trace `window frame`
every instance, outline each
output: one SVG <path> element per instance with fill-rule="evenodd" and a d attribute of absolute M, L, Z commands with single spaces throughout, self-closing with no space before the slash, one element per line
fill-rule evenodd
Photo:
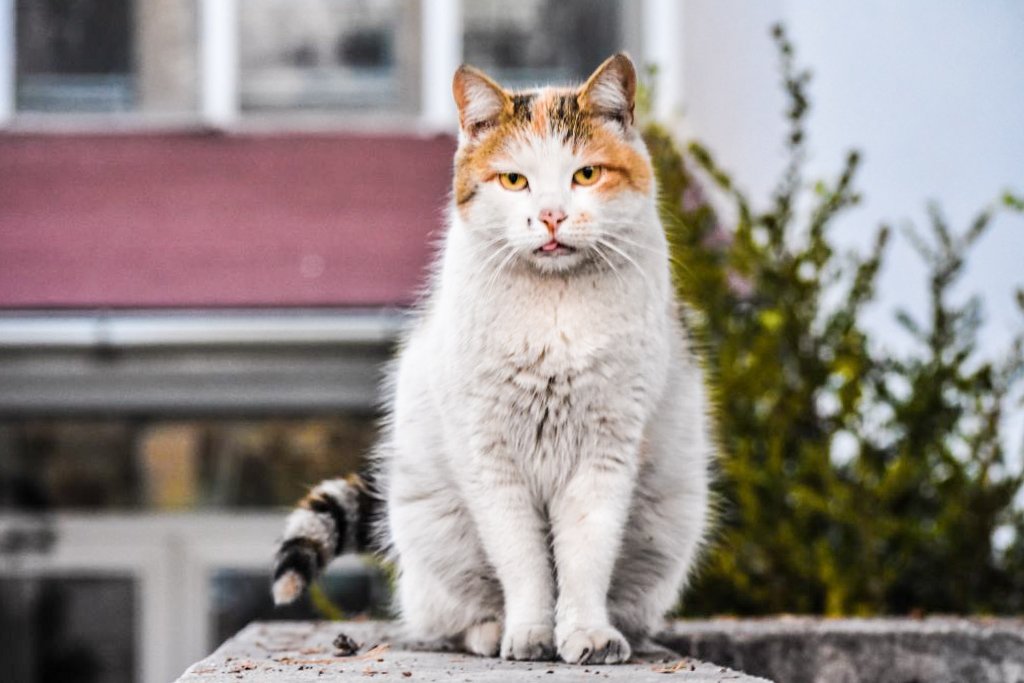
<path fill-rule="evenodd" d="M 135 583 L 135 679 L 143 683 L 162 683 L 177 679 L 187 667 L 209 654 L 212 633 L 210 581 L 218 570 L 266 571 L 268 575 L 275 542 L 282 528 L 283 514 L 262 512 L 228 513 L 146 513 L 86 514 L 67 512 L 42 517 L 18 513 L 0 513 L 0 534 L 42 528 L 51 531 L 55 542 L 47 551 L 0 555 L 0 578 L 52 578 L 86 576 L 130 577 Z M 356 566 L 363 561 L 354 556 L 338 560 Z"/>

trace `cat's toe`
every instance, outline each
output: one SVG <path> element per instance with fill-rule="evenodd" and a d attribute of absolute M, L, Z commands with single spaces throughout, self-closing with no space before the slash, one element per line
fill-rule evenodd
<path fill-rule="evenodd" d="M 630 645 L 620 632 L 610 626 L 574 628 L 559 644 L 558 654 L 566 662 L 572 664 L 617 664 L 627 661 L 631 655 Z"/>
<path fill-rule="evenodd" d="M 543 624 L 508 625 L 501 644 L 501 656 L 506 659 L 534 661 L 552 660 L 555 653 L 553 631 L 551 626 Z"/>
<path fill-rule="evenodd" d="M 498 654 L 502 636 L 501 625 L 498 621 L 485 621 L 467 628 L 464 637 L 464 648 L 470 653 L 487 657 L 492 657 Z"/>

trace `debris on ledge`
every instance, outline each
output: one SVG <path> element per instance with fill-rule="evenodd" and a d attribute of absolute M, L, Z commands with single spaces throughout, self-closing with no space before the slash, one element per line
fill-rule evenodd
<path fill-rule="evenodd" d="M 499 682 L 540 680 L 546 683 L 592 681 L 619 681 L 672 683 L 771 683 L 732 670 L 686 657 L 620 665 L 570 665 L 559 662 L 512 662 L 494 658 L 484 658 L 451 651 L 429 651 L 398 643 L 392 625 L 380 622 L 258 622 L 248 626 L 205 659 L 193 665 L 178 679 L 178 683 L 237 683 L 241 681 L 268 683 L 302 681 L 364 681 L 368 678 L 399 681 L 459 683 L 465 681 Z"/>

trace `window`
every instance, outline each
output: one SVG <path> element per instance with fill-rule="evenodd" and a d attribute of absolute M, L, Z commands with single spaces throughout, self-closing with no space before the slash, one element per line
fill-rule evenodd
<path fill-rule="evenodd" d="M 133 65 L 132 0 L 17 0 L 16 12 L 17 107 L 22 110 L 100 112 L 132 110 L 136 97 L 136 85 Z"/>
<path fill-rule="evenodd" d="M 513 3 L 496 0 L 476 0 L 464 3 L 464 60 L 487 71 L 504 85 L 516 87 L 529 87 L 541 83 L 578 81 L 584 79 L 606 58 L 623 47 L 626 41 L 623 2 L 619 0 L 523 0 Z"/>
<path fill-rule="evenodd" d="M 84 683 L 129 683 L 134 680 L 135 656 L 135 585 L 131 577 L 105 576 L 56 576 L 0 579 L 0 667 L 6 680 L 18 682 L 41 681 L 80 681 Z"/>
<path fill-rule="evenodd" d="M 15 11 L 16 41 L 16 82 L 15 107 L 20 112 L 119 113 L 127 112 L 158 113 L 188 113 L 197 110 L 197 0 L 16 0 Z"/>
<path fill-rule="evenodd" d="M 418 63 L 413 16 L 408 3 L 397 0 L 245 0 L 239 7 L 240 33 L 240 103 L 243 110 L 258 111 L 287 109 L 414 110 L 415 70 Z"/>
<path fill-rule="evenodd" d="M 379 617 L 389 595 L 386 574 L 380 566 L 349 555 L 333 565 L 314 593 L 285 608 L 273 607 L 269 590 L 274 539 L 280 535 L 285 512 L 317 481 L 357 470 L 377 431 L 373 412 L 355 412 L 303 417 L 182 418 L 130 416 L 97 419 L 33 417 L 0 421 L 0 635 L 0 671 L 15 671 L 12 680 L 27 683 L 72 679 L 100 683 L 169 681 L 253 619 L 319 619 L 368 613 Z"/>
<path fill-rule="evenodd" d="M 0 510 L 20 511 L 65 510 L 117 511 L 134 510 L 220 510 L 247 507 L 285 509 L 301 497 L 312 483 L 357 470 L 376 433 L 375 416 L 356 413 L 314 418 L 169 420 L 165 419 L 60 420 L 32 419 L 0 423 Z"/>

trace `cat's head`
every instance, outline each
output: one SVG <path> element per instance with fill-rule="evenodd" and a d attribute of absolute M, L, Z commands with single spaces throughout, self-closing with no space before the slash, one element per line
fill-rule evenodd
<path fill-rule="evenodd" d="M 479 70 L 464 65 L 455 73 L 453 89 L 460 116 L 459 147 L 455 159 L 454 200 L 463 224 L 481 238 L 480 260 L 493 256 L 498 264 L 513 258 L 543 272 L 567 272 L 585 264 L 606 264 L 643 241 L 643 231 L 660 229 L 650 218 L 654 192 L 653 171 L 643 142 L 633 122 L 637 72 L 626 54 L 618 54 L 606 60 L 582 86 L 573 88 L 548 88 L 519 92 L 507 91 Z"/>

